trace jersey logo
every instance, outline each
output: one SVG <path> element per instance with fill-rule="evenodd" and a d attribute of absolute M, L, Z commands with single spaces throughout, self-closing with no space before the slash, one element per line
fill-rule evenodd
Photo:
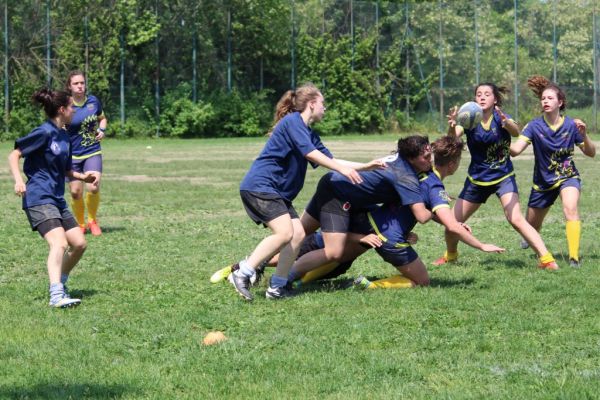
<path fill-rule="evenodd" d="M 443 200 L 449 203 L 451 200 L 449 195 L 447 191 L 444 190 L 440 190 L 438 194 L 438 197 Z"/>
<path fill-rule="evenodd" d="M 93 104 L 89 104 L 86 106 L 89 111 L 95 110 L 93 109 L 95 108 Z"/>
<path fill-rule="evenodd" d="M 54 155 L 59 155 L 61 151 L 59 143 L 52 141 L 50 145 L 50 149 Z"/>
<path fill-rule="evenodd" d="M 348 211 L 349 211 L 351 207 L 351 203 L 350 202 L 346 202 L 342 205 L 342 209 L 347 212 Z"/>

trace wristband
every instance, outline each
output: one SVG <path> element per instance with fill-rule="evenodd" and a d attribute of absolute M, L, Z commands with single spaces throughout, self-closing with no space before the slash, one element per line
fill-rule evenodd
<path fill-rule="evenodd" d="M 97 129 L 104 133 L 106 130 L 105 128 L 98 127 L 100 128 Z"/>

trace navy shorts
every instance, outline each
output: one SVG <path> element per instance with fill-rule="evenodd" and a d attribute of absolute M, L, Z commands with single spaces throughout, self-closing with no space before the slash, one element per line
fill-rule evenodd
<path fill-rule="evenodd" d="M 76 172 L 82 173 L 86 173 L 91 171 L 98 172 L 102 173 L 102 155 L 98 154 L 84 159 L 78 159 L 72 158 L 72 170 Z M 66 178 L 70 182 L 78 180 L 76 179 Z"/>
<path fill-rule="evenodd" d="M 60 209 L 56 206 L 52 204 L 44 204 L 42 205 L 34 206 L 24 209 L 31 227 L 34 232 L 36 229 L 43 238 L 50 230 L 61 227 L 66 231 L 80 226 L 79 225 L 68 208 Z"/>
<path fill-rule="evenodd" d="M 331 174 L 326 174 L 320 180 L 315 193 L 309 202 L 305 210 L 309 215 L 320 222 L 322 232 L 334 232 L 345 233 L 349 231 L 350 227 L 350 203 L 342 201 L 335 196 L 331 182 Z"/>
<path fill-rule="evenodd" d="M 397 247 L 386 244 L 388 243 L 383 243 L 383 245 L 376 249 L 377 253 L 383 258 L 383 260 L 391 264 L 396 267 L 401 267 L 409 264 L 418 258 L 418 254 L 416 252 L 411 246 L 401 247 Z"/>
<path fill-rule="evenodd" d="M 246 191 L 240 191 L 240 195 L 245 209 L 249 217 L 257 224 L 263 224 L 263 225 L 282 215 L 289 214 L 292 219 L 298 219 L 299 217 L 291 202 L 285 200 L 276 194 L 266 193 L 261 193 Z"/>
<path fill-rule="evenodd" d="M 499 198 L 507 193 L 518 193 L 516 181 L 514 174 L 496 184 L 487 186 L 478 185 L 471 182 L 467 176 L 464 186 L 459 196 L 462 199 L 473 203 L 480 204 L 485 203 L 490 196 L 495 193 Z"/>
<path fill-rule="evenodd" d="M 528 207 L 533 208 L 547 208 L 553 205 L 560 193 L 560 191 L 567 187 L 574 187 L 581 191 L 581 184 L 580 179 L 576 178 L 569 178 L 561 183 L 559 186 L 551 190 L 543 191 L 539 191 L 532 188 L 529 199 Z"/>

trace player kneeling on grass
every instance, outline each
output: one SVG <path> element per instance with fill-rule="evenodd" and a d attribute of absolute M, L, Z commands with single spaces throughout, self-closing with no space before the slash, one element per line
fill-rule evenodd
<path fill-rule="evenodd" d="M 72 99 L 70 95 L 64 92 L 55 92 L 48 89 L 42 89 L 33 94 L 33 100 L 43 105 L 48 120 L 24 137 L 17 139 L 13 150 L 9 156 L 9 166 L 15 182 L 14 190 L 16 194 L 22 197 L 22 206 L 29 220 L 32 230 L 36 230 L 49 244 L 49 253 L 47 263 L 50 285 L 50 306 L 63 308 L 78 305 L 81 301 L 69 296 L 66 285 L 70 273 L 85 251 L 86 242 L 77 222 L 69 210 L 64 199 L 65 176 L 94 184 L 98 181 L 99 176 L 92 172 L 84 174 L 73 171 L 69 136 L 63 127 L 70 123 L 74 112 Z M 28 179 L 26 185 L 23 181 L 19 167 L 19 160 L 22 156 L 24 160 L 23 170 Z"/>
<path fill-rule="evenodd" d="M 397 268 L 401 275 L 375 281 L 370 281 L 361 276 L 355 280 L 355 285 L 362 288 L 404 288 L 416 286 L 425 286 L 429 284 L 429 277 L 426 267 L 408 241 L 406 236 L 414 227 L 417 221 L 409 207 L 395 204 L 386 204 L 374 211 L 367 213 L 367 220 L 374 233 L 363 239 L 371 244 L 382 258 Z M 500 253 L 505 250 L 492 244 L 484 244 L 474 237 L 467 225 L 457 222 L 449 205 L 449 197 L 442 182 L 444 178 L 455 173 L 459 166 L 463 144 L 461 140 L 453 136 L 445 136 L 432 143 L 432 148 L 434 159 L 434 170 L 420 174 L 420 188 L 426 208 L 433 212 L 435 221 L 445 226 L 447 231 L 461 241 L 484 252 Z"/>

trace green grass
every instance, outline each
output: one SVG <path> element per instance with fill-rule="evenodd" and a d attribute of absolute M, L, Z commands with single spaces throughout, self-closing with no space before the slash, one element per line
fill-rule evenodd
<path fill-rule="evenodd" d="M 433 284 L 428 288 L 363 292 L 338 289 L 340 281 L 310 285 L 301 297 L 275 303 L 264 299 L 265 284 L 255 290 L 256 302 L 246 305 L 228 284 L 211 285 L 207 279 L 213 271 L 248 254 L 268 232 L 254 225 L 244 213 L 237 186 L 265 140 L 259 139 L 175 141 L 106 141 L 100 222 L 106 233 L 98 238 L 88 236 L 89 248 L 69 283 L 73 293 L 83 297 L 83 304 L 75 310 L 54 310 L 47 307 L 46 243 L 30 230 L 4 161 L 0 164 L 0 337 L 0 398 L 97 398 L 183 398 L 196 399 L 219 398 L 417 398 L 502 398 L 506 399 L 597 398 L 600 388 L 600 301 L 598 297 L 599 250 L 595 244 L 600 234 L 599 214 L 595 206 L 600 175 L 594 161 L 577 154 L 577 164 L 583 176 L 584 190 L 580 206 L 584 227 L 581 250 L 585 257 L 582 270 L 571 270 L 565 261 L 566 245 L 560 202 L 551 211 L 541 234 L 563 268 L 555 273 L 537 270 L 532 252 L 519 249 L 517 235 L 508 225 L 494 197 L 469 221 L 477 237 L 508 248 L 504 255 L 488 255 L 462 245 L 459 265 L 429 268 Z M 326 138 L 326 143 L 339 158 L 366 160 L 389 153 L 396 139 L 392 136 L 352 137 Z M 421 240 L 415 248 L 427 265 L 443 253 L 443 230 L 433 222 L 416 228 Z M 373 252 L 358 259 L 344 280 L 359 275 L 384 277 L 395 272 Z M 533 161 L 527 155 L 515 160 L 523 203 L 527 196 Z M 305 187 L 295 204 L 301 210 L 313 192 L 322 170 L 309 171 Z M 447 189 L 456 197 L 463 183 L 468 159 L 467 152 L 459 172 L 447 180 Z M 223 330 L 230 340 L 216 346 L 202 347 L 202 337 L 211 330 Z M 0 154 L 9 154 L 11 143 L 0 144 Z"/>

